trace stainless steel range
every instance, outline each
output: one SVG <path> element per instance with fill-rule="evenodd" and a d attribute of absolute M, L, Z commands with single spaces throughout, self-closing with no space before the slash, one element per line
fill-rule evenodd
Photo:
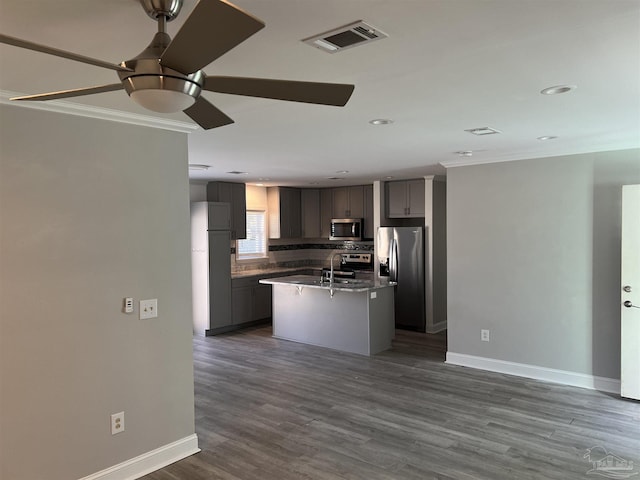
<path fill-rule="evenodd" d="M 334 270 L 334 277 L 339 278 L 354 278 L 373 279 L 373 253 L 365 253 L 355 252 L 353 253 L 344 253 L 340 254 L 340 264 L 339 269 Z M 330 268 L 324 268 L 322 273 L 324 277 L 328 279 L 330 276 Z"/>

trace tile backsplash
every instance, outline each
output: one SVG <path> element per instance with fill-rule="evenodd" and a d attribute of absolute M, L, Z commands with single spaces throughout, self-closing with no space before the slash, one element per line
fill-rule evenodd
<path fill-rule="evenodd" d="M 269 258 L 262 261 L 236 262 L 235 255 L 235 248 L 232 246 L 231 259 L 232 272 L 240 272 L 249 270 L 264 269 L 303 267 L 316 267 L 320 268 L 329 266 L 331 260 L 331 256 L 335 253 L 353 251 L 373 251 L 373 242 L 344 242 L 342 243 L 295 243 L 275 245 L 269 245 Z"/>

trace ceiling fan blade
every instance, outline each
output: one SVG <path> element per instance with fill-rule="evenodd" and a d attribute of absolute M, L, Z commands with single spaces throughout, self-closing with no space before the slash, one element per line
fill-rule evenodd
<path fill-rule="evenodd" d="M 192 106 L 184 110 L 184 113 L 206 130 L 234 123 L 234 121 L 220 110 L 205 99 L 200 96 Z"/>
<path fill-rule="evenodd" d="M 69 90 L 31 95 L 10 98 L 10 100 L 41 101 L 82 96 L 113 91 L 124 89 L 123 84 L 119 83 L 117 84 L 113 84 Z"/>
<path fill-rule="evenodd" d="M 0 43 L 2 43 L 31 50 L 64 58 L 92 65 L 119 71 L 132 71 L 131 69 L 114 64 L 89 57 L 42 45 L 2 34 L 0 34 Z"/>
<path fill-rule="evenodd" d="M 213 61 L 245 40 L 265 26 L 263 22 L 231 4 L 221 0 L 200 0 L 192 12 L 161 56 L 161 61 L 163 65 L 185 74 L 193 73 L 203 68 Z"/>
<path fill-rule="evenodd" d="M 205 80 L 204 89 L 215 92 L 274 99 L 325 105 L 344 106 L 349 99 L 354 89 L 354 85 L 295 81 L 270 79 L 221 76 L 207 76 Z"/>

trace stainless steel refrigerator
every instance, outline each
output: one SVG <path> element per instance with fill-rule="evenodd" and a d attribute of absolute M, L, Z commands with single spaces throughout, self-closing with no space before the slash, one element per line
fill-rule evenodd
<path fill-rule="evenodd" d="M 424 227 L 379 227 L 375 246 L 377 259 L 379 263 L 379 276 L 397 282 L 395 290 L 395 314 L 396 328 L 425 332 L 426 328 L 425 305 L 425 280 L 424 241 Z"/>

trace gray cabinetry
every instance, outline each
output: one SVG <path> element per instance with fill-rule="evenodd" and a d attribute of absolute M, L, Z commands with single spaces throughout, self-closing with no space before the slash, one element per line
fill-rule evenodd
<path fill-rule="evenodd" d="M 282 238 L 298 238 L 302 237 L 301 213 L 301 189 L 284 187 L 267 187 L 267 195 L 269 218 L 269 238 L 275 239 Z"/>
<path fill-rule="evenodd" d="M 231 294 L 230 234 L 228 229 L 230 214 L 230 207 L 228 203 L 196 202 L 191 205 L 191 239 L 193 314 L 194 332 L 199 335 L 209 335 L 212 330 L 231 325 L 232 319 Z"/>
<path fill-rule="evenodd" d="M 232 240 L 246 238 L 246 185 L 242 183 L 215 181 L 207 183 L 207 200 L 211 202 L 222 202 L 229 203 L 231 207 L 231 213 L 230 232 Z"/>
<path fill-rule="evenodd" d="M 229 231 L 222 230 L 218 231 L 209 231 L 209 247 L 211 252 L 209 266 L 209 329 L 225 326 L 231 324 L 231 306 L 229 301 L 231 292 L 230 251 L 230 240 Z M 220 254 L 215 254 L 212 252 L 223 252 Z"/>
<path fill-rule="evenodd" d="M 320 238 L 321 234 L 321 219 L 320 210 L 321 206 L 319 189 L 302 189 L 301 192 L 302 214 L 302 236 L 305 238 Z"/>
<path fill-rule="evenodd" d="M 333 190 L 332 207 L 333 218 L 364 218 L 364 191 L 363 186 L 351 186 L 349 187 L 340 187 L 332 189 Z"/>
<path fill-rule="evenodd" d="M 425 187 L 423 179 L 386 182 L 386 196 L 387 218 L 400 218 L 425 217 Z"/>
<path fill-rule="evenodd" d="M 245 286 L 235 287 L 236 281 L 232 281 L 232 286 L 233 284 L 231 299 L 232 297 L 232 322 L 234 325 L 238 325 L 252 321 L 252 306 L 253 292 L 251 286 Z"/>
<path fill-rule="evenodd" d="M 363 227 L 363 239 L 374 239 L 374 223 L 373 200 L 373 185 L 366 185 L 363 187 L 364 191 L 364 204 Z"/>
<path fill-rule="evenodd" d="M 272 287 L 269 285 L 256 284 L 252 289 L 253 295 L 252 302 L 253 308 L 252 317 L 254 321 L 270 318 L 272 315 Z"/>
<path fill-rule="evenodd" d="M 231 297 L 233 316 L 232 322 L 234 326 L 243 326 L 243 325 L 261 321 L 271 317 L 271 286 L 259 284 L 259 277 L 246 277 L 248 278 L 233 279 Z"/>
<path fill-rule="evenodd" d="M 328 239 L 331 235 L 331 219 L 333 218 L 332 213 L 332 189 L 328 188 L 320 189 L 320 238 Z"/>

